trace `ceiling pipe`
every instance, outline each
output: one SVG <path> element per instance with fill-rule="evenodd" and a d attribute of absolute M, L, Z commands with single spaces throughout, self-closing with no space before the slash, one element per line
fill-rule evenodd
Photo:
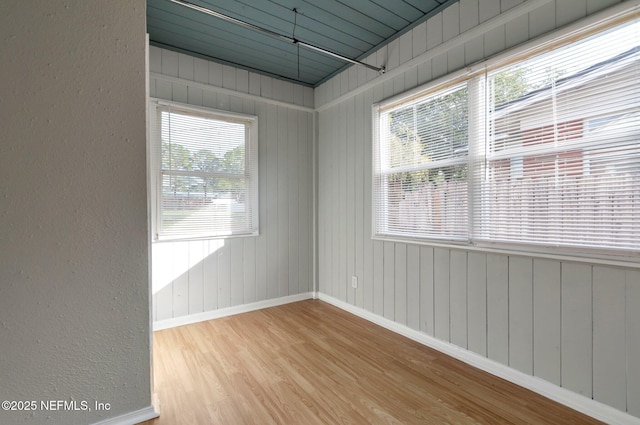
<path fill-rule="evenodd" d="M 353 59 L 301 41 L 295 38 L 290 37 L 234 18 L 204 7 L 197 5 L 185 0 L 168 0 L 172 2 L 189 8 L 218 18 L 271 36 L 287 42 L 299 45 L 304 47 L 333 57 L 343 61 L 363 66 L 373 70 L 382 75 L 386 70 L 384 66 L 378 67 Z"/>

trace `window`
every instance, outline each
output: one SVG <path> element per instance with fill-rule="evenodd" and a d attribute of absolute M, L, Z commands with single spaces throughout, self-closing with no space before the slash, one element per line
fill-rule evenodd
<path fill-rule="evenodd" d="M 640 247 L 640 22 L 636 20 L 605 30 L 568 45 L 556 40 L 556 49 L 540 45 L 539 54 L 530 53 L 518 60 L 508 58 L 485 66 L 488 70 L 462 72 L 445 84 L 405 98 L 395 98 L 374 106 L 376 129 L 374 145 L 374 237 L 456 241 L 486 246 L 494 244 L 594 252 L 638 251 Z"/>
<path fill-rule="evenodd" d="M 203 109 L 160 101 L 151 101 L 151 156 L 153 196 L 153 220 L 155 239 L 186 239 L 254 235 L 258 235 L 257 126 L 257 117 Z"/>
<path fill-rule="evenodd" d="M 467 115 L 468 91 L 465 83 L 399 106 L 380 110 L 379 144 L 376 148 L 375 204 L 376 230 L 382 234 L 387 234 L 433 238 L 466 239 L 467 217 L 467 170 L 468 120 Z"/>

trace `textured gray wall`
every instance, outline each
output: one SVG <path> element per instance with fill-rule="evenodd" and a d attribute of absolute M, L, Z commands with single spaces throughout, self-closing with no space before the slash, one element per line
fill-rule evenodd
<path fill-rule="evenodd" d="M 0 7 L 0 400 L 55 400 L 111 403 L 110 411 L 63 411 L 0 412 L 1 424 L 24 423 L 88 424 L 150 406 L 148 258 L 145 138 L 145 0 L 89 1 L 34 0 L 27 2 L 4 0 Z"/>

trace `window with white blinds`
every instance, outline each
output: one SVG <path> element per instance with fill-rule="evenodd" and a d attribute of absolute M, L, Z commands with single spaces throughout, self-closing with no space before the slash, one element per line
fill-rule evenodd
<path fill-rule="evenodd" d="M 374 187 L 374 214 L 377 234 L 444 239 L 467 239 L 467 172 L 468 120 L 467 116 L 468 90 L 464 83 L 395 107 L 379 109 L 379 136 L 377 140 Z"/>
<path fill-rule="evenodd" d="M 626 25 L 492 72 L 487 77 L 487 122 L 486 157 L 474 200 L 481 206 L 474 237 L 480 240 L 532 243 L 555 246 L 632 249 L 640 245 L 640 31 L 636 25 Z"/>
<path fill-rule="evenodd" d="M 153 198 L 155 239 L 185 239 L 226 237 L 258 234 L 258 196 L 257 117 L 207 110 L 161 101 L 153 101 L 151 107 L 152 171 L 152 183 L 155 189 Z"/>
<path fill-rule="evenodd" d="M 410 100 L 376 105 L 377 129 L 374 152 L 374 237 L 404 237 L 428 239 L 465 240 L 477 245 L 500 244 L 547 247 L 569 250 L 616 252 L 640 250 L 640 22 L 636 19 L 570 43 L 555 42 L 558 47 L 514 61 L 494 62 L 489 71 L 467 75 L 467 83 L 453 87 L 433 88 L 423 96 L 411 96 Z"/>

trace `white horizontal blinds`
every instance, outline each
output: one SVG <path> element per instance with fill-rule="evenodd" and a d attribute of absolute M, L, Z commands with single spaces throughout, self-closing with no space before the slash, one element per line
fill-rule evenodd
<path fill-rule="evenodd" d="M 486 92 L 488 119 L 483 181 L 475 187 L 474 202 L 482 212 L 474 215 L 474 239 L 480 240 L 591 248 L 622 249 L 640 249 L 640 24 L 636 21 L 604 32 L 570 45 L 498 70 L 488 75 Z"/>
<path fill-rule="evenodd" d="M 211 237 L 231 235 L 252 234 L 257 231 L 257 200 L 251 190 L 255 185 L 257 162 L 256 150 L 251 146 L 251 119 L 226 116 L 170 106 L 159 105 L 157 111 L 160 122 L 159 166 L 158 232 L 160 238 Z"/>
<path fill-rule="evenodd" d="M 467 209 L 468 93 L 467 84 L 463 83 L 404 104 L 396 104 L 386 111 L 383 107 L 379 113 L 378 140 L 375 151 L 374 211 L 375 233 L 382 236 L 402 236 L 456 240 L 467 238 Z"/>

